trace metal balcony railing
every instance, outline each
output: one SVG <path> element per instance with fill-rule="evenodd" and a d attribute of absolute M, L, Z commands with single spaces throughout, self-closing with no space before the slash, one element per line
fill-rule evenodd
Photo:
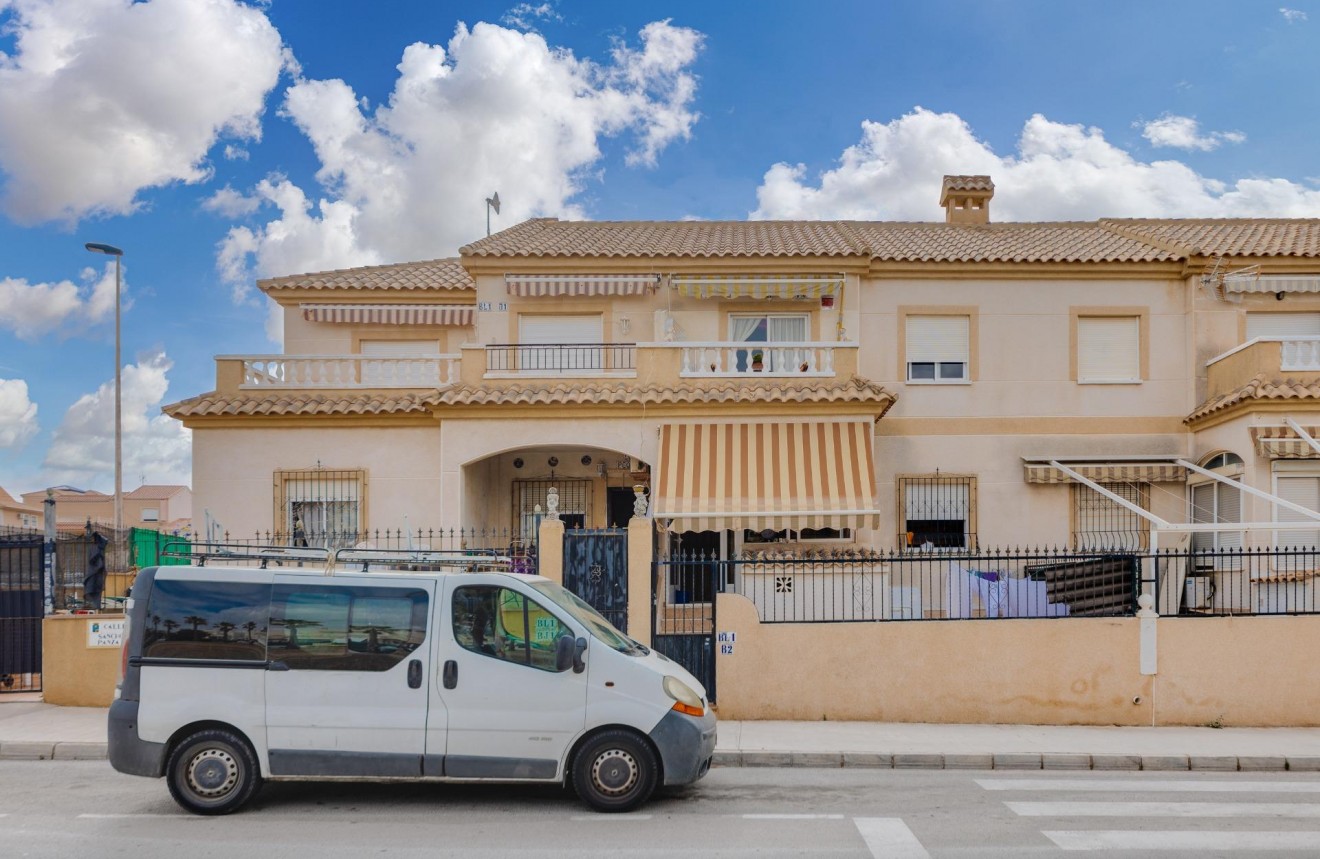
<path fill-rule="evenodd" d="M 559 375 L 621 373 L 630 373 L 636 370 L 636 343 L 609 343 L 587 344 L 491 344 L 486 347 L 488 373 L 507 373 L 541 375 Z"/>

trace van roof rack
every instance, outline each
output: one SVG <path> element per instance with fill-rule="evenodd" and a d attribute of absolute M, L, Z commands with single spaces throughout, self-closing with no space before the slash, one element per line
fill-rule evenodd
<path fill-rule="evenodd" d="M 257 546 L 222 543 L 171 541 L 166 543 L 160 553 L 161 557 L 184 560 L 204 567 L 209 560 L 236 561 L 258 561 L 261 569 L 266 569 L 270 561 L 281 567 L 286 563 L 313 562 L 327 563 L 330 559 L 330 550 L 316 547 Z"/>
<path fill-rule="evenodd" d="M 334 551 L 330 561 L 330 569 L 340 566 L 359 566 L 364 573 L 374 566 L 415 571 L 466 572 L 487 571 L 510 571 L 513 566 L 513 558 L 491 549 L 441 550 L 408 549 L 342 548 Z"/>

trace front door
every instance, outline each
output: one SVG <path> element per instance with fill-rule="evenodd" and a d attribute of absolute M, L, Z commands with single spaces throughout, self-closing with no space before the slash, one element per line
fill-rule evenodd
<path fill-rule="evenodd" d="M 404 777 L 421 776 L 428 717 L 429 620 L 435 593 L 434 581 L 337 576 L 332 585 L 308 576 L 276 575 L 267 647 L 271 668 L 266 673 L 266 724 L 271 773 L 277 775 Z"/>
<path fill-rule="evenodd" d="M 589 604 L 621 631 L 626 632 L 628 627 L 627 529 L 598 529 L 600 530 L 565 531 L 563 557 L 563 586 Z"/>
<path fill-rule="evenodd" d="M 549 607 L 552 603 L 513 583 L 491 585 L 489 577 L 452 576 L 445 579 L 446 604 L 439 613 L 448 620 L 449 628 L 438 644 L 441 653 L 440 682 L 433 698 L 447 711 L 447 738 L 442 774 L 452 778 L 556 779 L 558 767 L 570 743 L 585 728 L 586 674 L 555 670 L 556 643 L 562 635 L 585 636 Z M 428 755 L 428 774 L 435 775 L 433 755 Z M 429 737 L 436 739 L 440 732 L 432 730 Z"/>

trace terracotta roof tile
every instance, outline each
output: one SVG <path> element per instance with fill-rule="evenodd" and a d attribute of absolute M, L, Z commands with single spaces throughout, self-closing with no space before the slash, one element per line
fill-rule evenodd
<path fill-rule="evenodd" d="M 123 497 L 132 499 L 155 500 L 167 499 L 187 489 L 184 485 L 143 485 L 127 493 Z"/>
<path fill-rule="evenodd" d="M 945 191 L 993 191 L 995 187 L 990 175 L 944 175 L 941 188 Z"/>
<path fill-rule="evenodd" d="M 1233 391 L 1210 398 L 1195 409 L 1183 422 L 1191 423 L 1245 401 L 1282 400 L 1320 400 L 1320 382 L 1306 383 L 1289 379 L 1269 380 L 1262 374 L 1255 377 L 1245 385 Z"/>
<path fill-rule="evenodd" d="M 1223 256 L 1269 256 L 1320 257 L 1320 219 L 1210 219 L 1192 220 L 1104 219 L 1100 224 L 1149 241 L 1181 249 L 1182 255 Z"/>
<path fill-rule="evenodd" d="M 845 381 L 811 384 L 790 382 L 753 384 L 732 381 L 716 385 L 679 384 L 670 386 L 634 384 L 630 381 L 581 384 L 564 383 L 556 385 L 533 384 L 493 388 L 461 385 L 438 393 L 438 402 L 448 405 L 524 405 L 617 404 L 640 405 L 706 403 L 742 404 L 753 403 L 870 403 L 883 405 L 886 411 L 896 398 L 879 385 L 857 376 Z"/>
<path fill-rule="evenodd" d="M 287 392 L 254 395 L 242 394 L 221 394 L 213 392 L 166 406 L 161 411 L 174 418 L 233 416 L 363 415 L 428 412 L 435 401 L 435 395 L 412 393 L 397 394 L 368 392 L 347 394 L 333 393 Z"/>
<path fill-rule="evenodd" d="M 257 281 L 262 292 L 277 289 L 353 290 L 474 290 L 476 285 L 456 257 L 435 260 L 392 264 L 286 276 Z"/>
<path fill-rule="evenodd" d="M 875 259 L 899 262 L 1150 262 L 1177 259 L 1173 253 L 1115 233 L 1093 223 L 1010 223 L 977 225 L 932 223 L 853 222 L 848 225 L 870 248 Z"/>
<path fill-rule="evenodd" d="M 867 250 L 831 221 L 562 221 L 552 218 L 527 221 L 459 249 L 463 257 L 499 257 L 510 256 L 543 257 L 715 257 L 868 256 Z"/>

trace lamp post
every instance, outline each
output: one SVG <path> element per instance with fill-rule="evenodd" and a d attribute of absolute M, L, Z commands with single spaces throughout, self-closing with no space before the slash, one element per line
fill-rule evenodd
<path fill-rule="evenodd" d="M 115 260 L 115 348 L 114 357 L 115 403 L 114 434 L 115 443 L 114 538 L 116 542 L 120 541 L 123 524 L 122 488 L 121 356 L 121 273 L 120 269 L 123 250 L 111 245 L 100 243 L 86 243 L 85 247 L 87 251 L 113 256 Z"/>

